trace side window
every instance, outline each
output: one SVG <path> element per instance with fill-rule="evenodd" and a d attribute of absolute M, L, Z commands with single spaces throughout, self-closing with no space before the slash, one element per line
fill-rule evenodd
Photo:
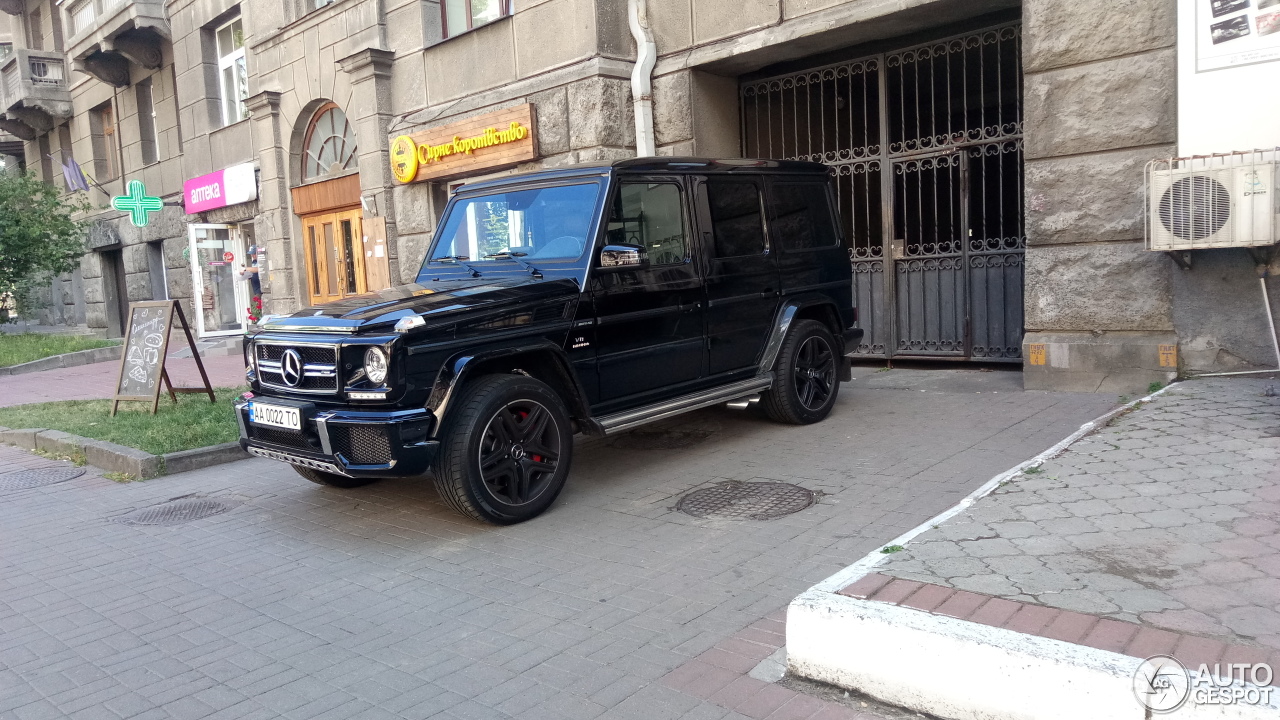
<path fill-rule="evenodd" d="M 764 254 L 765 250 L 765 239 L 759 186 L 751 181 L 710 179 L 705 184 L 713 229 L 715 257 L 722 258 Z"/>
<path fill-rule="evenodd" d="M 607 229 L 607 243 L 637 245 L 645 247 L 650 264 L 655 266 L 682 263 L 688 256 L 687 237 L 680 186 L 670 183 L 623 183 L 615 198 Z"/>
<path fill-rule="evenodd" d="M 772 186 L 773 208 L 772 227 L 774 236 L 784 250 L 800 250 L 835 246 L 838 238 L 829 206 L 826 184 L 818 182 L 778 182 Z"/>

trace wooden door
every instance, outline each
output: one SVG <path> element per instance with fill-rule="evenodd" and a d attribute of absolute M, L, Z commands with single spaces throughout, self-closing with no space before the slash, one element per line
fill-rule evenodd
<path fill-rule="evenodd" d="M 324 304 L 367 291 L 362 235 L 362 212 L 357 209 L 302 217 L 304 247 L 306 256 L 306 279 L 312 305 Z"/>

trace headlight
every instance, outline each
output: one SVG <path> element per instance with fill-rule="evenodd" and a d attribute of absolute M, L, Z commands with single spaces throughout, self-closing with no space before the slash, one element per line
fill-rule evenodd
<path fill-rule="evenodd" d="M 383 384 L 387 377 L 388 371 L 388 362 L 387 357 L 381 349 L 374 347 L 370 347 L 366 352 L 364 358 L 364 367 L 366 375 L 371 382 L 378 385 Z"/>

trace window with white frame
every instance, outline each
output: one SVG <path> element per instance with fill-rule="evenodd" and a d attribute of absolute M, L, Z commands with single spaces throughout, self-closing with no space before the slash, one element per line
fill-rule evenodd
<path fill-rule="evenodd" d="M 81 2 L 73 4 L 68 8 L 68 15 L 71 21 L 72 35 L 77 35 L 88 29 L 93 25 L 95 18 L 95 9 L 93 0 L 81 0 Z"/>
<path fill-rule="evenodd" d="M 236 18 L 218 28 L 215 33 L 219 72 L 220 94 L 223 124 L 229 125 L 247 118 L 247 109 L 244 102 L 248 95 L 247 68 L 244 45 L 244 35 L 241 17 Z"/>
<path fill-rule="evenodd" d="M 444 0 L 441 5 L 446 37 L 451 37 L 492 22 L 511 13 L 511 0 Z"/>

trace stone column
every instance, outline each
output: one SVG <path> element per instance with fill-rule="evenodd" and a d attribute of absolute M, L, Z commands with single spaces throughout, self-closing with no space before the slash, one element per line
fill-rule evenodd
<path fill-rule="evenodd" d="M 374 48 L 366 48 L 339 60 L 340 68 L 349 75 L 352 88 L 352 99 L 347 111 L 348 119 L 355 125 L 359 152 L 358 158 L 362 197 L 374 201 L 364 209 L 366 216 L 371 216 L 376 208 L 376 215 L 386 219 L 387 247 L 389 256 L 390 276 L 394 285 L 400 281 L 400 264 L 402 256 L 399 245 L 393 192 L 394 177 L 391 171 L 389 151 L 389 129 L 394 119 L 391 100 L 391 79 L 393 52 Z"/>
<path fill-rule="evenodd" d="M 256 241 L 267 248 L 267 271 L 262 278 L 264 313 L 285 313 L 297 310 L 305 303 L 305 297 L 299 290 L 298 268 L 305 268 L 301 247 L 296 247 L 292 240 L 293 220 L 291 216 L 287 171 L 288 156 L 280 109 L 281 92 L 263 91 L 248 98 L 245 103 L 250 113 L 259 164 L 259 211 L 254 220 Z"/>
<path fill-rule="evenodd" d="M 1143 238 L 1143 167 L 1149 159 L 1172 156 L 1176 133 L 1175 0 L 1140 0 L 1122 5 L 1106 0 L 1028 0 L 1024 4 L 1026 231 L 1024 378 L 1025 388 L 1131 394 L 1145 392 L 1151 383 L 1171 381 L 1177 368 L 1161 365 L 1160 346 L 1177 345 L 1173 327 L 1169 259 L 1145 250 Z"/>

